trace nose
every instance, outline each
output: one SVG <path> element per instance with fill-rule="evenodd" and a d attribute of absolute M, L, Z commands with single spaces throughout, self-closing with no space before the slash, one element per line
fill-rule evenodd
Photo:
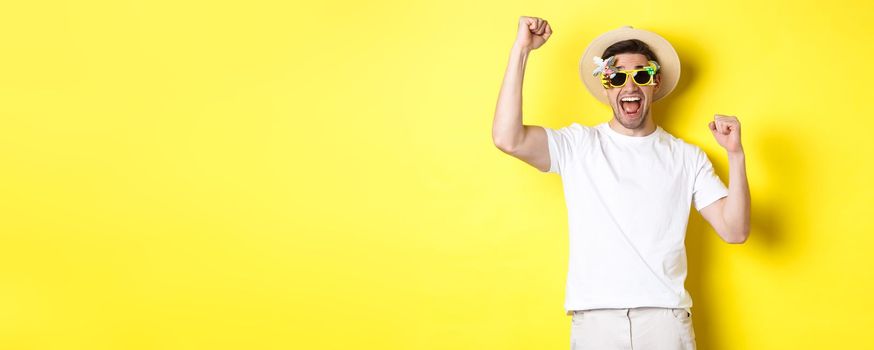
<path fill-rule="evenodd" d="M 632 80 L 634 79 L 630 76 L 626 78 L 630 80 L 626 82 L 625 86 L 623 86 L 621 92 L 623 93 L 627 93 L 638 92 L 642 89 Z"/>

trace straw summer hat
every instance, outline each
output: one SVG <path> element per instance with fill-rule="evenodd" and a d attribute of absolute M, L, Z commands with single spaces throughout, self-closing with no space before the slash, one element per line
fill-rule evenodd
<path fill-rule="evenodd" d="M 637 39 L 646 43 L 656 56 L 659 66 L 660 82 L 661 86 L 654 97 L 654 102 L 668 95 L 677 85 L 680 74 L 680 62 L 676 51 L 667 40 L 655 33 L 640 29 L 636 29 L 631 26 L 625 26 L 607 32 L 594 39 L 589 45 L 582 56 L 579 65 L 580 77 L 589 92 L 599 101 L 605 104 L 609 104 L 599 77 L 591 75 L 595 66 L 593 57 L 600 57 L 609 46 L 617 42 L 629 39 Z"/>

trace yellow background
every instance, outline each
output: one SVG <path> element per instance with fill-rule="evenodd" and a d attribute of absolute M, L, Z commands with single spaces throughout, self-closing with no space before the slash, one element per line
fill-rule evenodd
<path fill-rule="evenodd" d="M 744 245 L 726 245 L 693 209 L 688 235 L 689 279 L 698 344 L 701 349 L 840 349 L 868 343 L 874 304 L 871 162 L 874 151 L 871 75 L 862 69 L 871 66 L 874 6 L 867 2 L 602 2 L 442 1 L 295 2 L 291 1 L 5 1 L 0 10 L 0 349 L 566 349 L 571 325 L 563 309 L 567 251 L 567 217 L 559 176 L 543 173 L 499 151 L 491 141 L 491 122 L 519 15 L 545 17 L 555 30 L 552 38 L 529 58 L 524 87 L 524 123 L 558 128 L 574 122 L 590 125 L 609 120 L 611 112 L 588 95 L 577 75 L 577 63 L 588 42 L 601 33 L 628 24 L 658 32 L 674 44 L 683 62 L 682 82 L 670 98 L 655 104 L 655 120 L 672 134 L 703 147 L 727 183 L 727 158 L 706 128 L 714 113 L 737 115 L 741 123 L 753 203 L 751 239 Z"/>

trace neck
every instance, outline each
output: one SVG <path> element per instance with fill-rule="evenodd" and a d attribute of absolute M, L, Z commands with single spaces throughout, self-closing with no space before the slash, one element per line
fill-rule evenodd
<path fill-rule="evenodd" d="M 653 121 L 651 117 L 651 113 L 648 113 L 640 127 L 633 129 L 627 128 L 617 121 L 616 117 L 612 118 L 608 123 L 608 124 L 612 129 L 621 134 L 629 136 L 636 136 L 641 137 L 646 136 L 650 134 L 656 130 L 656 125 Z"/>

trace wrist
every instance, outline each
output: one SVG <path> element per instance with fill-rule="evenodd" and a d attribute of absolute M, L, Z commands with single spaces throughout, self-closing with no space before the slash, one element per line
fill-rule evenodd
<path fill-rule="evenodd" d="M 514 53 L 523 54 L 527 54 L 532 50 L 515 41 L 514 43 L 511 50 Z"/>
<path fill-rule="evenodd" d="M 738 150 L 732 151 L 728 151 L 727 153 L 729 158 L 740 158 L 740 159 L 744 158 L 744 152 L 743 148 L 739 148 Z"/>

